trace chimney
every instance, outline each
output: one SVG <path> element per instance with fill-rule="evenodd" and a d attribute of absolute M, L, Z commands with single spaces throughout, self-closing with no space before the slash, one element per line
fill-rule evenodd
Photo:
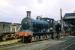
<path fill-rule="evenodd" d="M 28 19 L 29 18 L 31 18 L 31 11 L 26 11 Z"/>

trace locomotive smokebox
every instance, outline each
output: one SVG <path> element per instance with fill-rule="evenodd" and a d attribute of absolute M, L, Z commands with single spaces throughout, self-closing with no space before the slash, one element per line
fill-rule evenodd
<path fill-rule="evenodd" d="M 31 18 L 31 11 L 26 11 L 28 19 L 29 18 Z"/>

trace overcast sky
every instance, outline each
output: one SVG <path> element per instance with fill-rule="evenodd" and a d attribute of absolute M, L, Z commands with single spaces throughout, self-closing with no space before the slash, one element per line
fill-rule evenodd
<path fill-rule="evenodd" d="M 59 20 L 60 18 L 60 8 L 62 8 L 63 12 L 63 17 L 65 13 L 70 12 L 75 12 L 75 0 L 0 0 L 0 21 L 13 22 L 14 24 L 14 22 L 16 23 L 20 23 L 23 18 L 26 17 L 26 11 L 29 10 L 32 12 L 31 15 L 32 18 L 36 18 L 36 16 L 41 16 L 45 17 L 54 18 L 55 20 Z"/>

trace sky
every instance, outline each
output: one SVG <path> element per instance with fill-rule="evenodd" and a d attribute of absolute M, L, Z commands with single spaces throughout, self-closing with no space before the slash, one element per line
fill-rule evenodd
<path fill-rule="evenodd" d="M 56 20 L 60 20 L 60 8 L 62 8 L 62 15 L 64 16 L 65 13 L 68 13 L 75 12 L 75 5 L 74 7 L 75 3 L 75 0 L 0 0 L 0 22 L 8 22 L 17 23 L 21 23 L 22 19 L 26 17 L 26 11 L 31 11 L 31 17 L 35 19 L 37 16 L 47 17 L 52 18 Z"/>

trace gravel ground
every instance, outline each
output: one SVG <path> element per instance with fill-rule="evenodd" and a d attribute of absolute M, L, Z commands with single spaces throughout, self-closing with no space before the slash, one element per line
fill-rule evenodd
<path fill-rule="evenodd" d="M 1 46 L 0 48 L 3 50 L 41 50 L 53 45 L 59 44 L 60 43 L 65 41 L 59 40 L 45 40 L 43 41 L 36 42 L 25 44 L 21 43 L 23 44 L 20 43 L 15 45 L 10 45 L 3 47 L 5 46 Z"/>
<path fill-rule="evenodd" d="M 43 50 L 75 50 L 75 36 L 68 36 L 70 37 L 66 37 L 64 42 L 60 43 L 60 44 L 49 47 Z"/>
<path fill-rule="evenodd" d="M 0 45 L 0 50 L 75 50 L 75 36 L 65 36 L 65 37 L 59 40 L 53 39 L 55 40 L 50 39 L 42 41 L 40 41 L 29 43 L 18 43 L 9 45 L 1 46 Z"/>

